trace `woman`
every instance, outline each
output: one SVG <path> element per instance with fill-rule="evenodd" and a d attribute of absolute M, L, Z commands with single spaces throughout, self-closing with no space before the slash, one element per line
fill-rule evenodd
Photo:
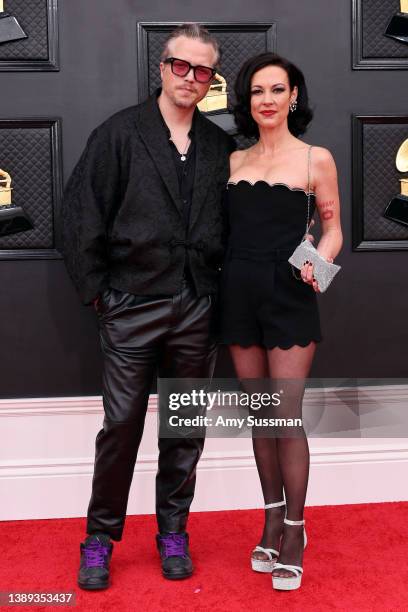
<path fill-rule="evenodd" d="M 299 274 L 287 261 L 306 233 L 315 208 L 319 214 L 323 234 L 316 249 L 327 261 L 333 261 L 341 249 L 342 240 L 336 167 L 332 156 L 327 149 L 306 144 L 297 137 L 304 133 L 312 117 L 303 74 L 296 66 L 276 54 L 264 53 L 248 60 L 241 68 L 235 85 L 236 103 L 234 114 L 239 131 L 247 137 L 254 137 L 258 140 L 253 146 L 233 153 L 230 160 L 231 172 L 226 195 L 229 226 L 228 252 L 223 271 L 223 284 L 221 294 L 221 342 L 229 345 L 238 379 L 290 379 L 304 381 L 309 373 L 317 342 L 321 340 L 319 317 L 316 298 L 319 288 L 313 276 L 313 266 L 306 263 Z M 265 502 L 265 524 L 260 544 L 253 551 L 251 561 L 254 571 L 272 572 L 273 588 L 291 590 L 301 586 L 303 551 L 306 541 L 303 516 L 309 469 L 309 453 L 307 440 L 303 428 L 297 437 L 253 437 L 254 452 Z"/>

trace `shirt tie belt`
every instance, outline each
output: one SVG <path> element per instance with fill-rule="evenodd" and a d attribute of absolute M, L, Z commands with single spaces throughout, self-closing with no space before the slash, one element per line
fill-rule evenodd
<path fill-rule="evenodd" d="M 203 241 L 198 241 L 182 240 L 174 239 L 169 242 L 170 249 L 171 248 L 175 248 L 179 246 L 181 246 L 189 250 L 203 251 L 205 247 L 205 245 Z"/>

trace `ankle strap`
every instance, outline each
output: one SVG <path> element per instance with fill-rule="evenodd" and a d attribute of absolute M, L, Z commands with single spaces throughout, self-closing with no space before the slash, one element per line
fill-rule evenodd
<path fill-rule="evenodd" d="M 278 502 L 267 504 L 263 507 L 266 509 L 268 509 L 282 506 L 286 505 L 286 502 L 283 500 Z"/>
<path fill-rule="evenodd" d="M 297 526 L 303 525 L 305 524 L 305 520 L 297 521 L 293 521 L 286 518 L 284 518 L 284 523 L 288 525 Z"/>

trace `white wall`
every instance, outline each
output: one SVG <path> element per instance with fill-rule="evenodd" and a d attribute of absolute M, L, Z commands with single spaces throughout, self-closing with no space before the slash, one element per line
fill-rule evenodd
<path fill-rule="evenodd" d="M 0 401 L 0 520 L 85 516 L 89 499 L 94 458 L 94 441 L 103 419 L 101 397 L 55 398 Z M 307 505 L 318 505 L 407 500 L 408 439 L 392 437 L 337 438 L 310 438 L 311 470 Z M 214 439 L 208 439 L 199 467 L 197 488 L 192 511 L 261 507 L 262 499 L 250 439 Z M 307 391 L 304 404 L 319 409 L 319 401 L 338 411 L 344 422 L 345 411 L 358 404 L 361 412 L 362 402 L 376 406 L 382 422 L 389 417 L 391 437 L 398 432 L 397 412 L 407 406 L 408 387 L 373 387 L 367 390 L 346 389 L 347 400 L 324 390 Z M 157 465 L 156 397 L 151 395 L 143 440 L 141 445 L 128 507 L 129 514 L 154 513 L 154 477 Z M 372 435 L 372 429 L 366 428 L 362 434 Z"/>

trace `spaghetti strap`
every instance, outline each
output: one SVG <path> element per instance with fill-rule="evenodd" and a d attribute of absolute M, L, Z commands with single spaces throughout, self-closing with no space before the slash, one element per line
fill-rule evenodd
<path fill-rule="evenodd" d="M 307 211 L 306 226 L 305 233 L 303 239 L 305 238 L 308 233 L 311 224 L 310 211 L 310 196 L 311 194 L 310 190 L 311 184 L 311 150 L 313 145 L 310 145 L 308 149 L 308 180 L 307 203 Z"/>
<path fill-rule="evenodd" d="M 310 193 L 311 179 L 311 150 L 313 145 L 310 145 L 308 149 L 308 194 Z"/>

